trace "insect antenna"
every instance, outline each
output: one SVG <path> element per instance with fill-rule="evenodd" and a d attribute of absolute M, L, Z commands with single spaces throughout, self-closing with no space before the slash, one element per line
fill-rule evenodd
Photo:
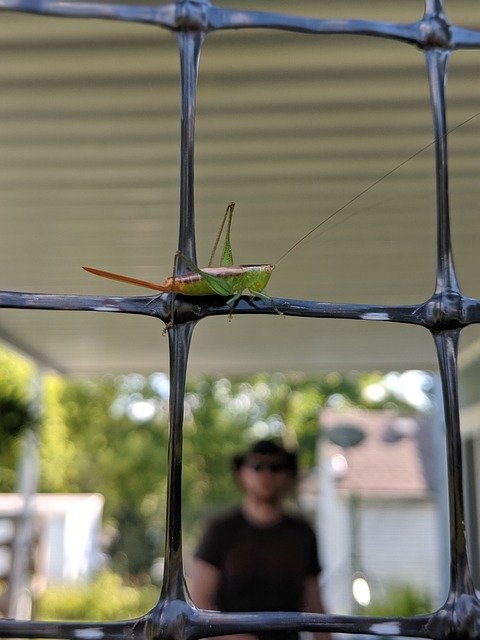
<path fill-rule="evenodd" d="M 432 141 L 416 151 L 370 184 L 345 203 L 339 207 L 301 237 L 286 251 L 275 261 L 275 266 L 296 248 L 337 215 L 380 183 L 410 161 L 435 144 L 436 138 Z M 478 112 L 459 124 L 453 127 L 446 132 L 445 137 L 474 119 L 480 115 L 480 112 Z"/>

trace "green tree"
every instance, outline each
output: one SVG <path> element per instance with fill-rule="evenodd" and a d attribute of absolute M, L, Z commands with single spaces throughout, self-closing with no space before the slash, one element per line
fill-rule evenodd
<path fill-rule="evenodd" d="M 119 575 L 107 570 L 102 570 L 91 584 L 80 583 L 68 586 L 63 585 L 51 586 L 42 594 L 37 604 L 37 618 L 45 620 L 120 620 L 140 616 L 153 607 L 158 598 L 158 589 L 148 585 L 142 586 L 125 584 Z"/>
<path fill-rule="evenodd" d="M 0 436 L 2 444 L 0 451 L 0 491 L 8 492 L 14 490 L 16 485 L 16 476 L 21 448 L 21 437 L 25 429 L 29 427 L 35 427 L 35 414 L 32 406 L 34 389 L 33 384 L 35 368 L 28 360 L 6 349 L 0 349 Z"/>
<path fill-rule="evenodd" d="M 163 546 L 167 472 L 168 425 L 168 380 L 164 374 L 157 373 L 147 377 L 134 374 L 120 377 L 105 377 L 98 380 L 51 378 L 46 385 L 46 409 L 42 435 L 42 489 L 46 491 L 98 491 L 105 496 L 105 518 L 116 532 L 110 549 L 115 567 L 124 573 L 140 573 L 148 570 L 155 555 L 161 554 Z M 195 540 L 205 518 L 208 514 L 237 499 L 238 495 L 230 468 L 232 456 L 255 439 L 262 437 L 280 437 L 288 444 L 299 448 L 301 467 L 308 468 L 314 466 L 319 429 L 319 410 L 325 406 L 343 407 L 394 408 L 411 411 L 410 407 L 386 389 L 381 400 L 375 402 L 365 396 L 365 389 L 382 382 L 382 374 L 365 374 L 310 376 L 302 374 L 261 373 L 245 378 L 194 377 L 188 383 L 185 404 L 183 484 L 183 511 L 184 533 L 187 544 Z"/>
<path fill-rule="evenodd" d="M 168 417 L 168 379 L 163 373 L 155 373 L 148 377 L 136 374 L 88 379 L 67 378 L 57 375 L 44 376 L 43 414 L 40 429 L 41 478 L 40 490 L 50 492 L 101 492 L 105 497 L 105 522 L 113 532 L 110 549 L 115 567 L 125 573 L 138 574 L 148 570 L 155 555 L 161 554 L 163 547 L 167 473 Z M 184 533 L 187 544 L 195 539 L 206 515 L 239 498 L 230 469 L 232 456 L 256 438 L 276 436 L 299 449 L 301 466 L 308 469 L 314 465 L 319 431 L 319 412 L 322 408 L 360 406 L 373 409 L 388 408 L 411 414 L 412 408 L 396 391 L 402 374 L 391 373 L 385 376 L 379 372 L 343 374 L 334 372 L 320 376 L 311 376 L 299 373 L 260 373 L 244 378 L 193 377 L 188 383 L 185 401 L 183 490 Z M 8 350 L 0 349 L 0 491 L 12 491 L 15 487 L 22 432 L 25 428 L 36 424 L 32 409 L 34 390 L 35 368 L 31 362 Z"/>
<path fill-rule="evenodd" d="M 107 377 L 94 381 L 82 379 L 62 379 L 55 376 L 46 386 L 49 394 L 45 416 L 42 444 L 42 471 L 41 488 L 45 491 L 101 492 L 105 497 L 105 519 L 117 530 L 112 545 L 114 565 L 126 573 L 139 573 L 148 569 L 162 542 L 162 536 L 154 531 L 150 523 L 155 521 L 155 514 L 165 503 L 167 433 L 167 422 L 160 411 L 147 421 L 134 420 L 129 414 L 129 407 L 146 398 L 148 391 L 143 387 L 143 396 L 124 378 Z M 143 541 L 143 550 L 139 554 L 139 539 Z"/>

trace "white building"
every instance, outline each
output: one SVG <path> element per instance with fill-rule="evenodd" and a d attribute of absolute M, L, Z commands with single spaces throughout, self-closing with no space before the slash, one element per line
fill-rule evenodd
<path fill-rule="evenodd" d="M 35 582 L 42 587 L 55 582 L 72 582 L 82 579 L 88 579 L 98 568 L 100 560 L 100 535 L 104 498 L 99 494 L 37 494 L 33 496 L 31 508 L 31 538 L 33 542 L 32 560 L 34 564 Z M 4 545 L 3 554 L 0 554 L 0 571 L 4 576 L 10 572 L 13 560 L 8 554 L 8 546 L 15 548 L 12 536 L 17 534 L 25 516 L 23 497 L 19 494 L 0 494 L 0 544 Z"/>
<path fill-rule="evenodd" d="M 385 595 L 389 586 L 395 583 L 408 583 L 431 593 L 434 600 L 443 595 L 437 512 L 430 467 L 431 449 L 427 425 L 420 426 L 413 418 L 400 418 L 393 413 L 361 411 L 342 413 L 325 410 L 320 418 L 326 432 L 346 424 L 362 431 L 364 438 L 357 446 L 342 447 L 327 440 L 322 442 L 321 484 L 318 517 L 318 527 L 321 543 L 323 571 L 322 581 L 327 610 L 336 613 L 348 613 L 355 609 L 351 588 L 354 577 L 360 575 L 365 576 L 371 591 L 372 602 Z"/>
<path fill-rule="evenodd" d="M 480 589 L 480 390 L 480 356 L 480 341 L 477 334 L 471 331 L 469 335 L 471 341 L 467 348 L 461 353 L 459 360 L 459 379 L 460 413 L 463 447 L 464 484 L 463 488 L 466 511 L 467 541 L 470 565 L 476 589 Z"/>

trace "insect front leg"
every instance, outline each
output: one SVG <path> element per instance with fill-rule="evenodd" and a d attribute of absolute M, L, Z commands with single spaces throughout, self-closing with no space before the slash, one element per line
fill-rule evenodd
<path fill-rule="evenodd" d="M 226 303 L 230 309 L 230 314 L 229 312 L 228 320 L 231 321 L 233 317 L 233 310 L 235 305 L 240 298 L 243 292 L 239 292 L 234 295 L 226 301 Z"/>

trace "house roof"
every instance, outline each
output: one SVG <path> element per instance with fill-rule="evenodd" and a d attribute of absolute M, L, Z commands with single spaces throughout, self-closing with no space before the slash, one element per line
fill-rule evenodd
<path fill-rule="evenodd" d="M 326 440 L 324 454 L 328 459 L 336 479 L 338 490 L 342 493 L 367 498 L 425 498 L 431 494 L 431 484 L 426 466 L 423 439 L 419 438 L 421 424 L 413 417 L 400 417 L 392 412 L 362 411 L 341 412 L 326 410 L 322 414 L 321 419 L 323 426 L 327 431 L 336 427 L 347 425 L 356 427 L 364 432 L 364 440 L 355 446 L 343 448 Z"/>

